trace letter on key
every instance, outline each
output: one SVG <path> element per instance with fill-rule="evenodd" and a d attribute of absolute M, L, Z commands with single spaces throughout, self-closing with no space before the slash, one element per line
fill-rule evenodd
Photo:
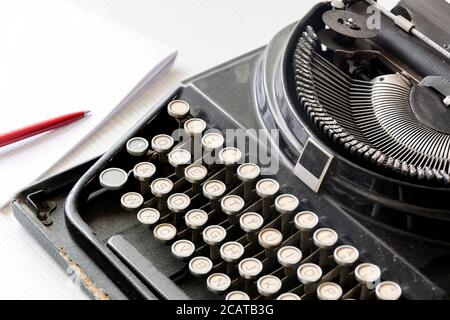
<path fill-rule="evenodd" d="M 222 273 L 217 273 L 210 275 L 207 279 L 207 288 L 212 292 L 219 294 L 223 293 L 228 290 L 231 284 L 231 279 L 226 275 Z"/>
<path fill-rule="evenodd" d="M 195 276 L 199 277 L 203 277 L 207 275 L 212 269 L 213 265 L 212 261 L 208 258 L 206 257 L 200 256 L 194 258 L 190 260 L 189 265 L 189 269 L 191 273 Z"/>
<path fill-rule="evenodd" d="M 172 244 L 171 251 L 173 256 L 178 259 L 183 260 L 187 259 L 187 258 L 191 257 L 195 250 L 195 246 L 192 242 L 188 240 L 182 239 L 183 240 L 179 240 Z"/>
<path fill-rule="evenodd" d="M 143 204 L 144 200 L 141 194 L 134 192 L 130 192 L 125 194 L 121 197 L 121 204 L 124 209 L 132 211 L 132 210 L 140 208 Z"/>

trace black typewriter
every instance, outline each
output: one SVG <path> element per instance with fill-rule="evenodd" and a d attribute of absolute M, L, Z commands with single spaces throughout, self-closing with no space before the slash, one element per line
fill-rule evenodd
<path fill-rule="evenodd" d="M 443 0 L 423 1 L 403 0 L 390 12 L 373 1 L 340 1 L 319 3 L 298 22 L 280 31 L 268 45 L 185 81 L 157 105 L 109 151 L 100 158 L 32 186 L 17 195 L 12 203 L 16 217 L 48 250 L 61 266 L 74 274 L 86 291 L 96 299 L 356 300 L 448 299 L 450 290 L 450 113 L 450 5 Z"/>

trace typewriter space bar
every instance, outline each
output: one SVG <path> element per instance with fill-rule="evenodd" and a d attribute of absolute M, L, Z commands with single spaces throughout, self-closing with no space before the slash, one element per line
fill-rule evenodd
<path fill-rule="evenodd" d="M 163 274 L 129 242 L 121 236 L 117 235 L 110 238 L 107 244 L 110 249 L 130 268 L 135 272 L 138 277 L 149 285 L 154 293 L 164 299 L 171 300 L 186 300 L 190 298 L 187 295 L 167 277 Z"/>

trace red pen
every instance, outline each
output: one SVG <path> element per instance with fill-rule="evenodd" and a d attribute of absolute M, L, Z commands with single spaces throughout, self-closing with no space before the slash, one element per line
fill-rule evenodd
<path fill-rule="evenodd" d="M 81 112 L 77 112 L 61 116 L 38 123 L 29 126 L 14 130 L 8 133 L 0 134 L 0 147 L 8 145 L 13 143 L 47 131 L 59 128 L 74 122 L 87 116 L 91 111 L 83 111 Z"/>

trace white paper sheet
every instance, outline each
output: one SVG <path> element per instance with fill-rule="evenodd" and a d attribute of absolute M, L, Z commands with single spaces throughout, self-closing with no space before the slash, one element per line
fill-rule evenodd
<path fill-rule="evenodd" d="M 5 132 L 44 120 L 76 111 L 91 110 L 92 114 L 88 117 L 65 127 L 4 147 L 0 149 L 0 206 L 6 203 L 13 194 L 36 179 L 72 149 L 109 115 L 118 111 L 141 89 L 170 67 L 177 54 L 174 50 L 156 41 L 143 36 L 111 21 L 105 19 L 67 2 L 59 0 L 16 0 L 0 2 L 0 132 Z"/>

